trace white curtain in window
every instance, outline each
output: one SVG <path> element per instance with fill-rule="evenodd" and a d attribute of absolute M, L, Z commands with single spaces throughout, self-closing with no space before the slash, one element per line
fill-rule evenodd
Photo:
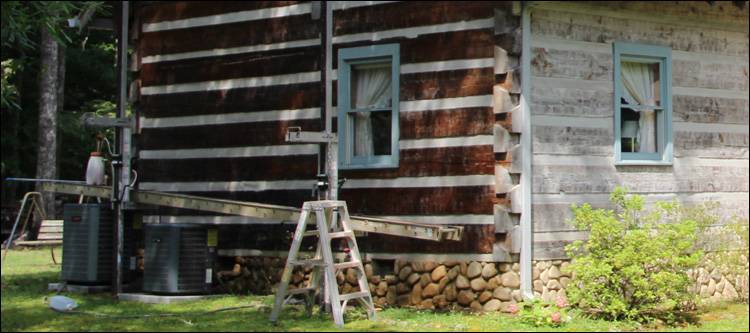
<path fill-rule="evenodd" d="M 644 105 L 655 106 L 654 86 L 655 82 L 654 78 L 654 74 L 648 63 L 621 62 L 621 74 L 623 90 L 622 93 L 624 99 L 631 105 Z M 656 146 L 656 127 L 655 112 L 653 109 L 641 108 L 631 108 L 640 113 L 639 128 L 637 139 L 639 143 L 639 152 L 648 153 L 653 153 L 657 151 Z"/>
<path fill-rule="evenodd" d="M 355 105 L 356 109 L 382 108 L 391 106 L 391 67 L 384 67 L 382 68 L 370 68 L 356 69 L 356 98 Z M 372 156 L 374 152 L 373 145 L 373 133 L 372 124 L 369 111 L 356 112 L 354 128 L 354 156 Z"/>

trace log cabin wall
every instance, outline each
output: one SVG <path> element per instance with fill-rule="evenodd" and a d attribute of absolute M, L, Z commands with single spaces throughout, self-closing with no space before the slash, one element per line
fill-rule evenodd
<path fill-rule="evenodd" d="M 617 186 L 626 186 L 650 201 L 675 199 L 687 205 L 709 199 L 720 203 L 719 213 L 724 223 L 733 215 L 748 218 L 748 12 L 731 2 L 672 2 L 545 2 L 531 12 L 532 89 L 533 186 L 534 260 L 566 259 L 562 246 L 585 236 L 571 229 L 564 220 L 573 217 L 569 205 L 587 202 L 596 208 L 613 208 L 609 202 L 609 193 Z M 674 163 L 669 166 L 614 166 L 613 42 L 621 42 L 665 46 L 672 49 L 672 80 Z"/>
<path fill-rule="evenodd" d="M 318 145 L 284 142 L 286 128 L 297 125 L 306 131 L 322 131 L 321 108 L 321 21 L 313 18 L 313 3 L 276 1 L 230 2 L 152 2 L 139 8 L 135 13 L 133 65 L 140 125 L 137 133 L 139 188 L 298 207 L 310 199 L 318 167 Z M 495 210 L 509 205 L 504 193 L 496 194 L 496 166 L 510 167 L 511 157 L 495 153 L 497 129 L 507 119 L 494 115 L 493 87 L 508 80 L 508 74 L 495 75 L 496 45 L 513 52 L 513 34 L 497 30 L 498 9 L 502 24 L 512 26 L 512 2 L 333 2 L 333 63 L 336 68 L 338 49 L 369 45 L 398 43 L 400 47 L 400 142 L 398 168 L 370 170 L 342 170 L 339 175 L 348 179 L 340 192 L 339 199 L 347 201 L 351 214 L 392 217 L 404 220 L 466 226 L 464 241 L 438 243 L 371 234 L 360 239 L 360 247 L 372 257 L 433 260 L 493 260 L 493 244 L 504 241 L 505 235 L 495 229 Z M 220 230 L 221 255 L 239 255 L 284 253 L 288 248 L 293 223 L 237 217 L 208 215 L 195 211 L 161 209 L 146 214 L 145 223 L 182 222 L 227 224 Z M 337 82 L 334 69 L 334 109 Z"/>

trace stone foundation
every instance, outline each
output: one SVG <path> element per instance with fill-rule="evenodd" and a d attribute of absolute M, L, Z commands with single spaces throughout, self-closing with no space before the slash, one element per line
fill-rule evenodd
<path fill-rule="evenodd" d="M 523 301 L 520 286 L 520 265 L 516 263 L 468 262 L 447 261 L 441 262 L 426 261 L 376 260 L 365 259 L 365 269 L 369 288 L 376 306 L 419 307 L 429 309 L 437 309 L 458 307 L 487 311 L 508 311 L 508 305 Z M 237 257 L 233 269 L 217 273 L 224 285 L 234 293 L 273 294 L 277 289 L 285 264 L 284 259 L 265 257 Z M 548 302 L 554 302 L 558 296 L 566 296 L 566 288 L 575 278 L 564 270 L 571 262 L 562 260 L 547 261 L 533 261 L 533 294 Z M 747 291 L 747 279 L 723 274 L 708 260 L 707 265 L 689 273 L 696 277 L 695 281 L 702 297 L 714 299 L 736 299 L 738 295 L 736 285 L 743 282 Z M 340 292 L 345 293 L 358 290 L 355 269 L 344 269 L 336 277 Z M 290 282 L 290 289 L 308 287 L 311 276 L 312 267 L 296 267 Z"/>

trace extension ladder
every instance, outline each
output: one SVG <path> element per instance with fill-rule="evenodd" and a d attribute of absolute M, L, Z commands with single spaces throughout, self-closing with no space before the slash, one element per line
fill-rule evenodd
<path fill-rule="evenodd" d="M 322 269 L 324 274 L 324 299 L 331 302 L 331 309 L 335 325 L 344 328 L 343 313 L 349 300 L 355 299 L 366 308 L 370 320 L 376 320 L 375 308 L 356 241 L 354 233 L 349 223 L 349 216 L 345 201 L 338 201 L 326 200 L 305 202 L 303 207 L 276 296 L 273 309 L 269 320 L 273 323 L 277 322 L 281 309 L 293 295 L 304 294 L 307 314 L 311 316 L 315 293 L 319 292 L 318 288 Z M 340 270 L 346 268 L 355 269 L 360 290 L 346 294 L 340 294 L 336 280 L 336 276 Z M 299 265 L 314 267 L 309 287 L 289 290 L 289 284 L 294 268 Z M 349 261 L 334 263 L 330 242 L 334 239 L 342 239 L 346 241 L 350 250 Z M 299 259 L 298 256 L 302 238 L 307 236 L 318 236 L 318 244 L 314 258 L 310 259 Z M 306 232 L 309 214 L 315 212 L 317 228 Z"/>

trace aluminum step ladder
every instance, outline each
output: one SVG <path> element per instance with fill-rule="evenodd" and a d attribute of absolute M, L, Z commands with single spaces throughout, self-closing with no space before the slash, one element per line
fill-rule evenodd
<path fill-rule="evenodd" d="M 339 327 L 344 327 L 343 313 L 349 300 L 356 299 L 367 311 L 370 320 L 377 320 L 373 301 L 356 241 L 354 233 L 349 223 L 349 216 L 345 201 L 326 200 L 305 202 L 303 207 L 276 296 L 273 309 L 269 320 L 275 324 L 278 320 L 282 307 L 295 295 L 303 294 L 306 305 L 306 313 L 311 316 L 315 294 L 319 288 L 322 268 L 324 283 L 324 299 L 331 304 L 331 309 L 335 325 Z M 340 294 L 336 280 L 336 275 L 344 268 L 355 269 L 360 290 L 345 294 Z M 294 268 L 299 265 L 314 267 L 309 287 L 289 290 L 289 284 Z M 318 244 L 314 258 L 310 259 L 298 259 L 300 247 L 303 237 L 314 236 L 318 237 Z M 341 239 L 347 243 L 350 253 L 346 262 L 334 263 L 330 242 L 334 239 Z M 308 217 L 314 212 L 317 223 L 317 229 L 307 231 Z"/>

